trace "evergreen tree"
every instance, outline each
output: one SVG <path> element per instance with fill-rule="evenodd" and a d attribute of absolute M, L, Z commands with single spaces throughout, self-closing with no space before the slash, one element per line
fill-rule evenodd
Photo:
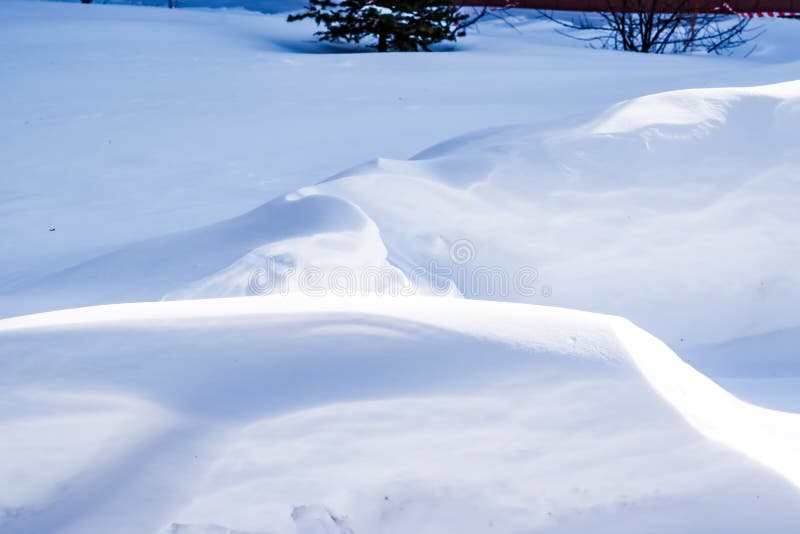
<path fill-rule="evenodd" d="M 341 41 L 357 43 L 368 37 L 374 37 L 377 51 L 429 51 L 431 45 L 443 41 L 454 41 L 465 34 L 466 27 L 472 23 L 472 17 L 462 12 L 449 0 L 309 0 L 306 11 L 288 16 L 289 22 L 310 18 L 326 29 L 315 33 L 320 40 L 335 42 Z"/>

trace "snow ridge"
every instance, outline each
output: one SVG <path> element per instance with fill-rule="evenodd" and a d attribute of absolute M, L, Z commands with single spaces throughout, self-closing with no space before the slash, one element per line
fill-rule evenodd
<path fill-rule="evenodd" d="M 765 474 L 703 441 L 708 438 L 743 454 L 800 487 L 795 449 L 800 437 L 800 415 L 767 410 L 740 401 L 689 366 L 660 341 L 622 318 L 535 305 L 426 297 L 309 297 L 296 295 L 109 305 L 45 313 L 0 320 L 0 343 L 26 338 L 38 340 L 36 356 L 22 364 L 4 360 L 2 375 L 24 381 L 44 364 L 59 378 L 58 387 L 92 389 L 109 380 L 158 402 L 176 423 L 161 431 L 166 436 L 189 423 L 193 438 L 175 441 L 170 458 L 196 452 L 195 470 L 157 473 L 173 460 L 153 457 L 143 469 L 154 477 L 135 477 L 103 506 L 73 519 L 75 529 L 104 528 L 111 512 L 153 490 L 160 476 L 168 476 L 186 492 L 182 502 L 165 500 L 156 515 L 136 513 L 131 529 L 153 530 L 140 521 L 147 517 L 189 532 L 263 531 L 291 532 L 315 521 L 345 525 L 354 532 L 411 528 L 428 498 L 434 507 L 424 515 L 431 529 L 461 523 L 449 512 L 482 501 L 480 517 L 510 530 L 525 524 L 549 524 L 554 518 L 538 505 L 555 507 L 557 519 L 576 526 L 579 518 L 560 506 L 612 506 L 597 495 L 599 480 L 636 468 L 646 480 L 627 473 L 634 500 L 646 503 L 655 483 L 663 496 L 647 505 L 654 519 L 661 500 L 672 513 L 685 492 L 703 491 L 716 496 L 726 484 L 694 463 L 710 462 L 728 477 L 746 476 L 748 484 L 735 485 L 748 495 L 719 494 L 727 502 L 752 498 L 752 490 L 780 508 L 772 519 L 784 526 L 799 522 L 779 500 L 797 498 Z M 580 449 L 602 457 L 614 450 L 616 459 L 597 475 L 583 474 L 590 493 L 587 501 L 556 492 L 548 506 L 531 492 L 530 483 L 509 476 L 503 462 L 545 478 L 548 462 L 521 463 L 513 448 L 492 453 L 496 459 L 483 466 L 481 482 L 505 479 L 510 486 L 492 498 L 457 473 L 460 454 L 468 461 L 496 436 L 513 436 L 527 417 L 541 418 L 530 429 L 540 431 L 567 409 L 586 424 Z M 329 444 L 330 435 L 356 428 L 377 440 L 360 469 L 339 473 L 315 447 Z M 61 524 L 64 509 L 37 499 L 47 513 L 17 515 L 7 526 L 11 533 L 34 525 Z M 459 440 L 480 428 L 490 434 L 457 445 L 458 456 L 439 460 L 441 472 L 428 481 L 424 474 L 442 451 L 435 446 L 439 439 Z M 645 469 L 628 465 L 637 456 L 621 453 L 632 445 L 662 458 Z M 517 446 L 570 449 L 565 436 L 551 436 L 552 444 L 522 435 Z M 70 503 L 84 491 L 68 477 L 41 483 L 40 495 L 47 495 L 48 484 L 63 484 Z M 504 499 L 531 499 L 526 513 L 509 515 Z M 685 472 L 678 486 L 651 471 L 656 467 Z M 108 363 L 103 347 L 135 338 Z M 211 403 L 199 400 L 212 384 L 226 393 Z M 382 439 L 403 441 L 416 456 L 406 457 Z M 338 473 L 328 484 L 313 474 L 318 469 L 333 469 Z M 476 428 L 459 412 L 464 409 L 487 421 Z M 435 480 L 451 479 L 453 495 L 447 496 Z M 97 481 L 105 478 L 103 465 L 86 468 Z M 288 452 L 299 438 L 305 444 L 295 460 Z M 343 440 L 343 458 L 354 458 L 350 442 Z M 241 471 L 240 461 L 269 464 Z M 249 501 L 244 494 L 257 490 L 261 505 Z M 394 486 L 403 471 L 411 487 Z M 253 510 L 262 510 L 273 522 L 266 525 Z M 404 493 L 407 504 L 396 509 L 394 500 Z M 464 524 L 465 532 L 480 532 L 482 526 Z M 278 465 L 271 452 L 273 446 L 282 451 Z M 16 461 L 25 466 L 27 455 L 17 452 Z M 441 434 L 430 434 L 437 425 L 446 425 Z M 619 516 L 606 518 L 618 529 Z M 295 462 L 310 461 L 309 472 Z M 689 432 L 683 419 L 701 433 Z M 357 354 L 336 352 L 337 345 Z M 384 513 L 375 509 L 378 494 Z"/>

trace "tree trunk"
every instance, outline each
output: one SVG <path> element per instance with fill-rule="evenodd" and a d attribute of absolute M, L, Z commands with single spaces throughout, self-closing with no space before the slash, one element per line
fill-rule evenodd
<path fill-rule="evenodd" d="M 378 24 L 378 52 L 387 52 L 389 49 L 389 33 L 383 21 L 379 21 Z"/>

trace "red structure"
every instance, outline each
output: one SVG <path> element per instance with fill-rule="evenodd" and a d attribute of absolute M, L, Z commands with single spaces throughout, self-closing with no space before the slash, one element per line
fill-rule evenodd
<path fill-rule="evenodd" d="M 739 14 L 743 16 L 796 16 L 800 11 L 800 0 L 637 0 L 516 0 L 513 4 L 517 7 L 535 9 L 546 11 L 571 11 L 600 12 L 615 11 L 620 12 L 643 11 L 651 11 L 654 6 L 656 11 L 670 12 L 679 9 L 687 12 L 710 13 L 720 11 Z M 504 7 L 509 3 L 504 0 L 463 0 L 463 5 Z"/>

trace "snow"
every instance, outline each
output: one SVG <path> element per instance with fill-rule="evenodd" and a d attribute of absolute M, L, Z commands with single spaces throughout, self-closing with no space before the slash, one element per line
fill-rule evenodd
<path fill-rule="evenodd" d="M 422 294 L 455 293 L 471 298 L 533 302 L 600 311 L 626 316 L 668 341 L 712 342 L 795 326 L 800 287 L 797 263 L 800 254 L 797 169 L 800 162 L 794 138 L 800 81 L 748 88 L 684 90 L 635 98 L 590 118 L 497 129 L 436 146 L 405 162 L 382 158 L 271 201 L 243 215 L 219 223 L 126 246 L 9 291 L 11 309 L 19 312 L 127 301 L 238 296 L 289 291 L 324 292 L 343 284 L 347 293 L 415 286 Z M 368 267 L 380 270 L 379 282 L 362 283 Z M 463 243 L 469 256 L 457 261 L 452 255 L 456 243 Z M 521 288 L 519 273 L 531 272 L 530 283 Z M 260 269 L 265 277 L 254 287 L 253 273 Z M 343 280 L 336 280 L 336 269 L 346 269 Z M 493 284 L 493 273 L 505 279 Z"/>
<path fill-rule="evenodd" d="M 39 391 L 93 391 L 111 386 L 131 399 L 146 398 L 167 410 L 175 422 L 140 447 L 146 452 L 118 459 L 129 475 L 95 507 L 70 483 L 61 499 L 71 506 L 52 506 L 36 514 L 21 512 L 7 528 L 64 526 L 64 532 L 151 531 L 176 525 L 216 525 L 247 532 L 291 532 L 322 506 L 354 531 L 484 531 L 490 523 L 505 533 L 535 526 L 580 532 L 590 520 L 598 530 L 639 532 L 642 528 L 751 529 L 760 524 L 787 531 L 798 526 L 795 488 L 713 442 L 725 443 L 796 481 L 799 472 L 794 448 L 800 429 L 800 415 L 774 412 L 742 403 L 685 364 L 665 346 L 622 319 L 556 308 L 431 297 L 310 297 L 295 295 L 112 305 L 8 319 L 0 323 L 2 343 L 32 348 L 24 361 L 3 360 L 4 389 L 34 382 Z M 76 519 L 66 513 L 77 506 L 86 510 Z M 24 466 L 28 456 L 20 453 L 14 464 Z M 36 509 L 39 501 L 30 499 L 25 510 Z M 189 494 L 175 504 L 174 492 Z M 51 473 L 54 486 L 65 483 Z"/>
<path fill-rule="evenodd" d="M 312 23 L 285 24 L 285 14 L 266 16 L 249 12 L 148 9 L 127 6 L 36 3 L 8 0 L 0 3 L 0 64 L 4 169 L 3 194 L 10 207 L 0 214 L 0 226 L 18 239 L 0 241 L 0 287 L 29 281 L 137 241 L 218 222 L 257 207 L 273 197 L 319 181 L 376 156 L 402 160 L 432 145 L 470 131 L 509 124 L 562 120 L 569 115 L 596 112 L 619 101 L 661 91 L 691 87 L 759 85 L 795 78 L 799 67 L 791 33 L 780 41 L 781 29 L 794 30 L 794 21 L 772 21 L 760 45 L 777 47 L 765 60 L 713 58 L 637 57 L 605 51 L 589 52 L 581 45 L 554 34 L 551 26 L 535 21 L 519 21 L 518 33 L 502 25 L 482 25 L 480 34 L 466 38 L 455 53 L 419 54 L 323 54 L 326 49 L 312 42 Z"/>
<path fill-rule="evenodd" d="M 795 21 L 767 20 L 757 49 L 731 57 L 656 57 L 589 49 L 554 33 L 551 23 L 515 12 L 516 31 L 492 20 L 458 44 L 430 54 L 372 54 L 312 41 L 313 24 L 285 24 L 286 3 L 193 1 L 191 9 L 14 1 L 0 3 L 0 232 L 0 532 L 310 533 L 424 532 L 795 532 L 800 526 L 800 416 L 797 392 L 800 279 L 800 157 L 797 152 L 800 87 Z"/>
<path fill-rule="evenodd" d="M 695 367 L 743 399 L 766 407 L 800 413 L 800 401 L 796 394 L 800 381 L 800 368 L 797 356 L 797 348 L 800 344 L 800 328 L 789 328 L 751 336 L 742 337 L 718 343 L 688 346 L 683 351 L 683 357 Z"/>

